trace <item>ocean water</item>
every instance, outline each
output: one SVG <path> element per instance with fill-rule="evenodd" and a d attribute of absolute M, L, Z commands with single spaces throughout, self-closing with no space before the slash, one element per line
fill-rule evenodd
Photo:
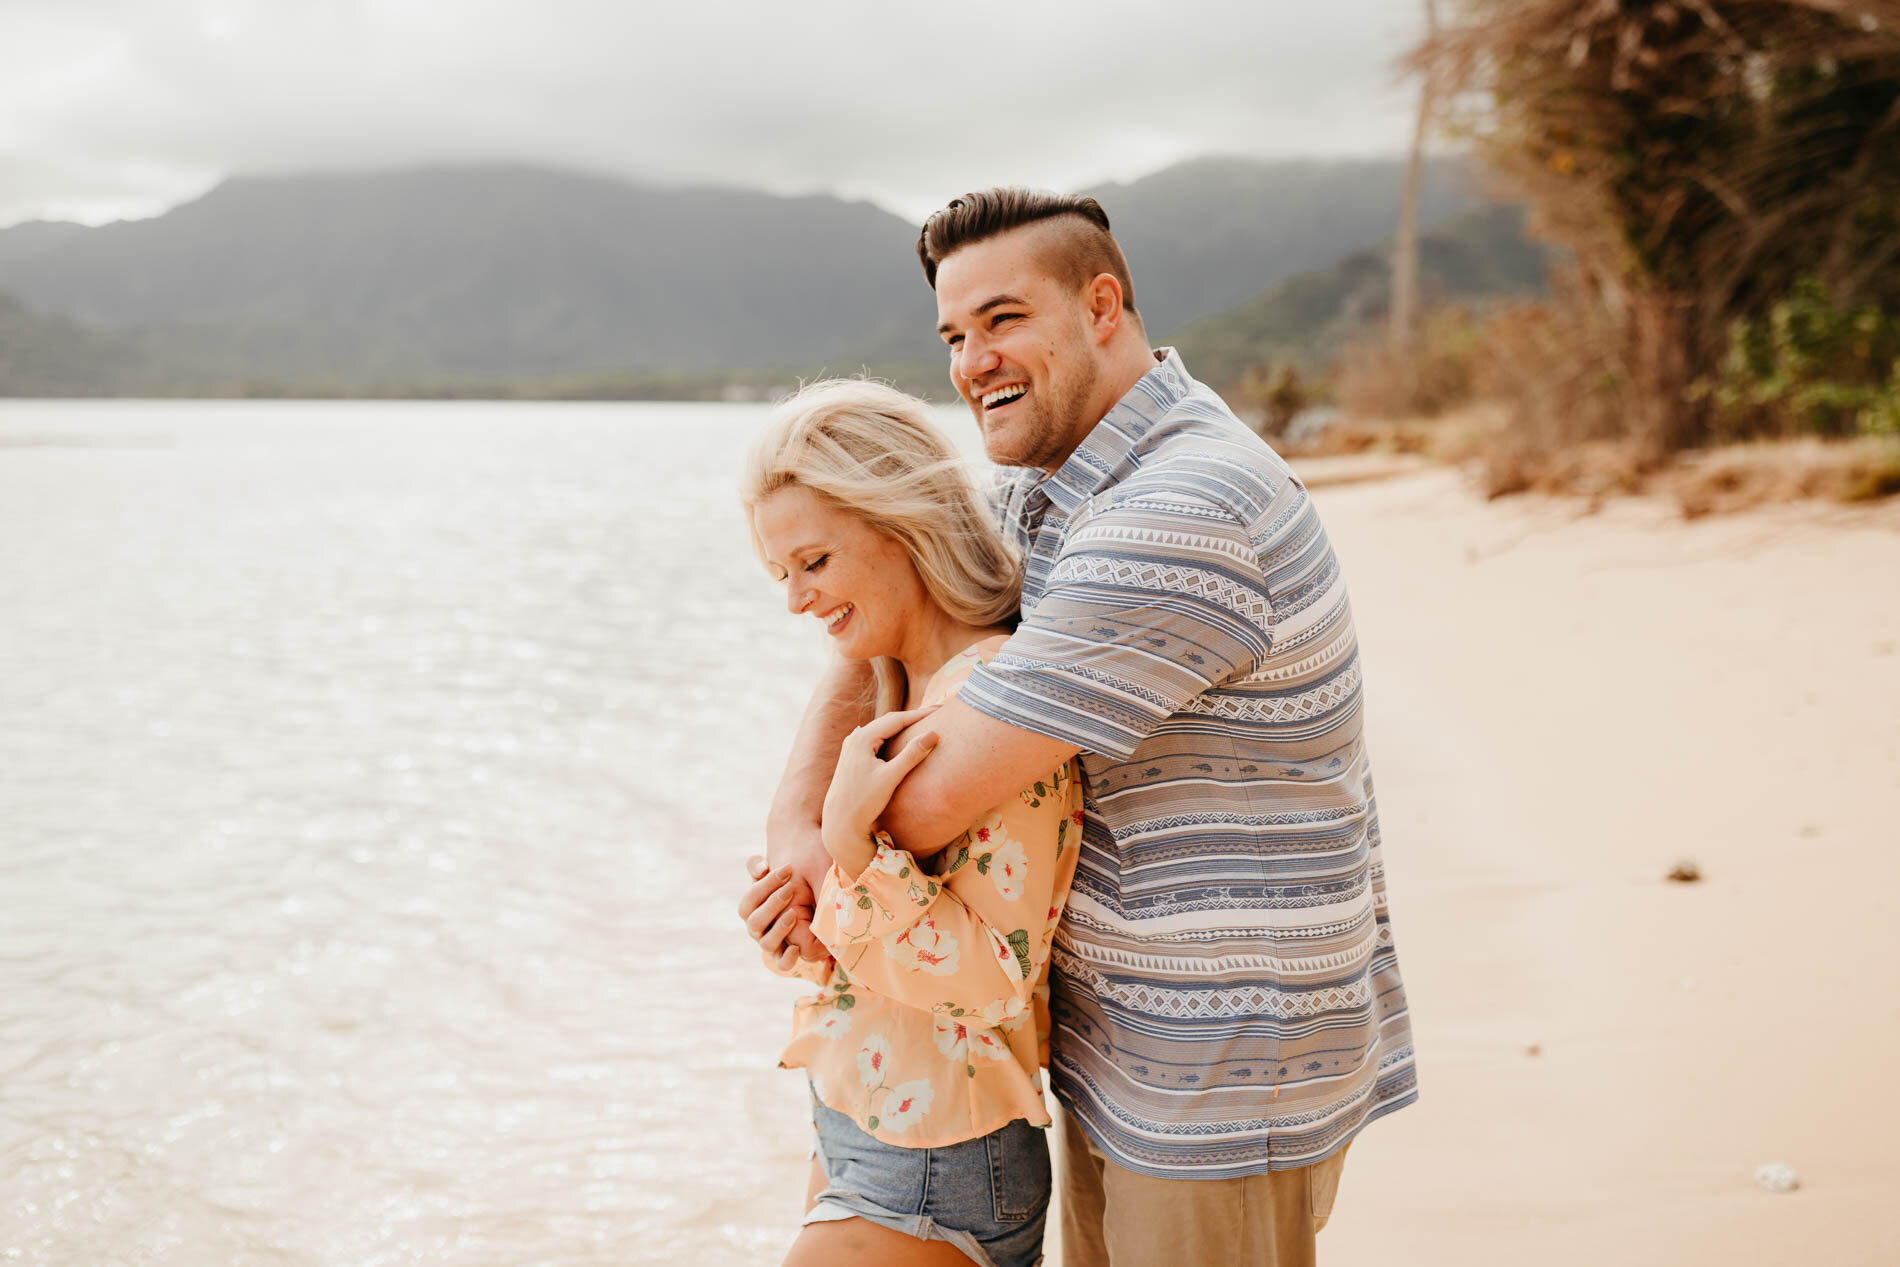
<path fill-rule="evenodd" d="M 772 1066 L 798 988 L 765 975 L 733 912 L 778 764 L 824 650 L 815 622 L 794 620 L 751 554 L 731 490 L 757 405 L 0 401 L 0 1262 L 35 1264 L 732 1264 L 776 1261 L 797 1222 L 810 1132 L 801 1080 Z"/>

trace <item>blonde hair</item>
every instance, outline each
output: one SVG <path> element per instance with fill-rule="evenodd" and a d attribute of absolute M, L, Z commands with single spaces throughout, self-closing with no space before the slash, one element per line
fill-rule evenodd
<path fill-rule="evenodd" d="M 755 551 L 765 557 L 751 512 L 771 494 L 795 483 L 903 545 L 929 597 L 953 619 L 977 627 L 1013 626 L 1020 607 L 1021 564 L 1004 543 L 964 461 L 930 419 L 926 403 L 883 384 L 863 379 L 832 379 L 809 384 L 781 404 L 749 449 L 740 490 Z M 873 659 L 879 713 L 901 707 L 907 686 L 901 665 L 887 656 Z"/>

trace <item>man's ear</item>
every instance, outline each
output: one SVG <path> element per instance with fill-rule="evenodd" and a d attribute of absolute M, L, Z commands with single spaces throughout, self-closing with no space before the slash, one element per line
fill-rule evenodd
<path fill-rule="evenodd" d="M 1125 312 L 1121 283 L 1111 274 L 1101 272 L 1087 284 L 1083 296 L 1089 318 L 1091 332 L 1098 343 L 1105 343 L 1120 328 Z"/>

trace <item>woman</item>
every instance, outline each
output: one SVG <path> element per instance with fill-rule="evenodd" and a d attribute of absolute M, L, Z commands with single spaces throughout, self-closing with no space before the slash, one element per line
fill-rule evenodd
<path fill-rule="evenodd" d="M 834 862 L 818 896 L 812 929 L 833 957 L 798 969 L 823 988 L 796 1007 L 795 1032 L 779 1063 L 809 1073 L 817 1137 L 811 1205 L 786 1267 L 957 1263 L 1028 1267 L 1038 1262 L 1051 1185 L 1040 1071 L 1047 1052 L 1046 968 L 1051 942 L 1069 888 L 1080 838 L 1081 790 L 1073 761 L 991 811 L 935 856 L 919 857 L 873 829 L 897 782 L 927 755 L 933 739 L 913 740 L 887 761 L 879 751 L 943 700 L 1004 642 L 1018 606 L 1020 575 L 956 455 L 914 399 L 873 382 L 835 381 L 809 386 L 784 405 L 751 450 L 742 491 L 757 551 L 787 587 L 789 609 L 819 618 L 842 657 L 871 661 L 877 686 L 875 719 L 846 739 L 823 813 L 823 838 Z M 789 884 L 780 873 L 760 880 L 761 891 Z"/>

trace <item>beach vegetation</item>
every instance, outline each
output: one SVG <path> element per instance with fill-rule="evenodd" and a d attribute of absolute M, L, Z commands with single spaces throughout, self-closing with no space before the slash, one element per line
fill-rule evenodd
<path fill-rule="evenodd" d="M 1494 307 L 1473 330 L 1472 349 L 1455 382 L 1503 409 L 1485 479 L 1492 492 L 1549 484 L 1582 447 L 1608 452 L 1639 481 L 1680 454 L 1735 440 L 1805 436 L 1839 439 L 1900 436 L 1900 2 L 1873 0 L 1848 8 L 1822 0 L 1468 0 L 1412 57 L 1447 107 L 1447 128 L 1481 158 L 1504 194 L 1529 208 L 1529 230 L 1565 252 L 1547 297 Z M 1416 414 L 1451 405 L 1428 391 L 1429 375 L 1362 355 L 1340 359 L 1339 398 Z M 1886 459 L 1856 458 L 1855 491 L 1886 488 Z M 1382 401 L 1378 384 L 1417 379 L 1415 400 Z M 1445 354 L 1418 339 L 1420 366 Z"/>

